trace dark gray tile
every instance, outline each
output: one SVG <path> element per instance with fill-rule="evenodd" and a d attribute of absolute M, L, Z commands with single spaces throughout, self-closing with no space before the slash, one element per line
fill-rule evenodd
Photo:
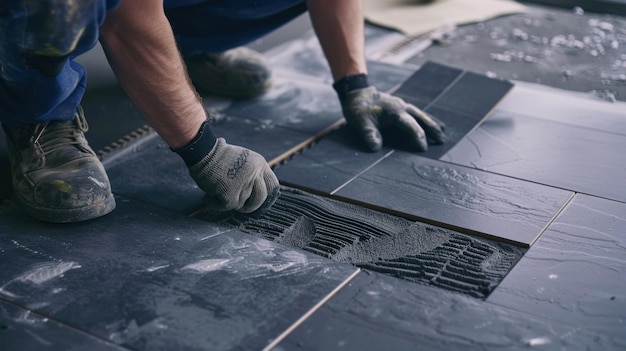
<path fill-rule="evenodd" d="M 374 61 L 367 61 L 368 71 L 368 82 L 372 85 L 376 87 L 379 91 L 386 92 L 390 91 L 398 87 L 410 77 L 414 72 L 414 70 L 406 67 L 393 65 Z"/>
<path fill-rule="evenodd" d="M 462 70 L 446 66 L 432 62 L 426 62 L 410 77 L 396 90 L 394 94 L 408 100 L 417 107 L 423 109 L 433 102 L 455 82 L 464 73 Z"/>
<path fill-rule="evenodd" d="M 111 214 L 96 220 L 68 225 L 53 225 L 31 220 L 13 206 L 0 210 L 0 245 L 4 264 L 0 274 L 0 293 L 3 298 L 104 339 L 137 350 L 261 349 L 291 325 L 354 272 L 355 268 L 245 234 L 117 196 L 118 208 Z"/>
<path fill-rule="evenodd" d="M 279 126 L 270 120 L 261 120 L 254 118 L 241 118 L 230 115 L 225 115 L 211 125 L 216 136 L 225 138 L 228 143 L 245 147 L 260 153 L 268 162 L 273 163 L 287 154 L 294 152 L 305 144 L 311 141 L 313 135 L 303 133 L 292 129 Z"/>
<path fill-rule="evenodd" d="M 497 110 L 485 123 L 461 141 L 441 159 L 447 161 L 556 187 L 621 201 L 626 201 L 626 160 L 626 138 L 621 134 L 601 131 L 583 127 L 555 122 Z M 595 118 L 602 119 L 602 115 L 596 115 Z"/>
<path fill-rule="evenodd" d="M 470 72 L 465 72 L 458 81 L 452 85 L 440 96 L 434 101 L 434 105 L 465 114 L 481 120 L 489 114 L 509 91 L 513 85 L 509 82 L 490 78 Z"/>
<path fill-rule="evenodd" d="M 596 130 L 626 135 L 626 103 L 622 102 L 609 103 L 605 101 L 590 98 L 588 94 L 579 94 L 543 86 L 519 82 L 498 106 L 497 111 L 522 115 L 581 127 Z"/>
<path fill-rule="evenodd" d="M 430 287 L 401 281 L 375 273 L 362 272 L 337 294 L 276 346 L 273 350 L 417 350 L 493 350 L 497 349 L 516 350 L 526 350 L 530 348 L 549 349 L 621 349 L 626 341 L 623 334 L 607 334 L 594 330 L 593 326 L 553 322 L 549 317 L 543 318 Z"/>
<path fill-rule="evenodd" d="M 336 260 L 406 280 L 439 287 L 479 298 L 485 298 L 502 279 L 520 258 L 526 250 L 512 245 L 476 237 L 410 220 L 339 201 L 284 187 L 280 196 L 272 207 L 262 217 L 236 216 L 219 222 L 247 233 Z"/>
<path fill-rule="evenodd" d="M 623 275 L 626 270 L 626 204 L 578 194 L 537 242 L 520 261 L 488 299 L 489 302 L 551 320 L 555 322 L 573 324 L 585 329 L 599 332 L 607 337 L 622 339 L 622 347 L 626 346 L 624 330 L 626 322 L 624 318 L 626 311 L 626 280 Z"/>
<path fill-rule="evenodd" d="M 200 208 L 203 204 L 204 194 L 189 175 L 188 169 L 180 157 L 170 149 L 168 145 L 153 131 L 150 135 L 139 141 L 125 147 L 124 151 L 103 160 L 114 193 L 119 195 L 138 200 L 184 214 L 189 214 Z"/>
<path fill-rule="evenodd" d="M 524 246 L 530 246 L 571 196 L 571 192 L 475 170 L 417 156 L 413 154 L 397 151 L 348 184 L 335 194 L 339 198 L 357 202 L 373 208 L 461 231 L 475 234 Z"/>
<path fill-rule="evenodd" d="M 330 85 L 287 77 L 277 77 L 273 85 L 267 93 L 255 99 L 235 101 L 224 111 L 225 114 L 255 120 L 265 128 L 271 128 L 278 126 L 294 130 L 312 136 L 317 134 L 343 118 L 341 108 L 336 93 Z"/>
<path fill-rule="evenodd" d="M 451 149 L 464 137 L 471 131 L 476 128 L 484 117 L 476 117 L 453 110 L 436 106 L 431 106 L 425 110 L 425 112 L 445 123 L 445 129 L 446 141 L 442 144 L 429 144 L 428 149 L 424 152 L 419 153 L 420 156 L 437 159 L 444 155 L 447 151 Z"/>
<path fill-rule="evenodd" d="M 39 314 L 0 300 L 0 349 L 5 350 L 18 350 L 22 351 L 35 350 L 74 350 L 79 349 L 99 351 L 121 351 L 127 349 L 88 334 L 82 331 L 64 325 Z"/>
<path fill-rule="evenodd" d="M 10 197 L 12 193 L 12 184 L 10 172 L 10 168 L 8 155 L 8 151 L 6 143 L 6 137 L 3 130 L 2 131 L 0 127 L 0 202 L 4 199 L 6 199 Z"/>
<path fill-rule="evenodd" d="M 363 148 L 360 142 L 348 127 L 345 126 L 323 138 L 275 169 L 276 174 L 281 182 L 287 185 L 319 193 L 329 194 L 372 164 L 385 156 L 392 149 L 384 148 L 380 153 L 362 152 Z"/>

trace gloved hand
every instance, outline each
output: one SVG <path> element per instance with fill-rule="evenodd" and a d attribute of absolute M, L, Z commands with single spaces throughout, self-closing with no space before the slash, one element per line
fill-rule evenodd
<path fill-rule="evenodd" d="M 210 152 L 198 162 L 188 168 L 191 176 L 202 190 L 207 194 L 205 204 L 214 210 L 225 211 L 233 210 L 244 213 L 251 213 L 258 210 L 262 211 L 269 208 L 279 196 L 279 182 L 265 160 L 260 154 L 242 147 L 228 144 L 223 138 L 219 138 Z"/>
<path fill-rule="evenodd" d="M 399 98 L 380 92 L 374 87 L 368 85 L 366 81 L 353 84 L 349 79 L 353 77 L 348 77 L 348 84 L 343 80 L 338 81 L 334 86 L 338 93 L 342 106 L 343 113 L 350 127 L 355 129 L 370 151 L 377 151 L 381 149 L 383 141 L 380 131 L 389 128 L 394 128 L 402 133 L 401 137 L 405 138 L 411 147 L 419 151 L 424 151 L 428 148 L 427 138 L 438 144 L 445 142 L 444 124 L 412 105 Z"/>

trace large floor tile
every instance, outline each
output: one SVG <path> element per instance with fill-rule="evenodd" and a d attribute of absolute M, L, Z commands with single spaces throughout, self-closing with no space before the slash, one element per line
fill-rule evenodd
<path fill-rule="evenodd" d="M 316 136 L 312 134 L 308 134 L 273 124 L 272 120 L 260 120 L 256 118 L 241 118 L 230 115 L 226 115 L 210 125 L 216 136 L 225 138 L 228 143 L 248 148 L 262 155 L 272 165 L 294 153 L 312 142 Z"/>
<path fill-rule="evenodd" d="M 595 130 L 626 135 L 626 103 L 617 101 L 612 103 L 590 98 L 588 94 L 575 93 L 536 84 L 518 82 L 508 95 L 497 108 L 500 111 L 548 120 Z"/>
<path fill-rule="evenodd" d="M 618 349 L 623 345 L 624 337 L 617 335 L 605 335 L 590 329 L 564 323 L 555 323 L 549 318 L 542 318 L 435 288 L 404 282 L 375 273 L 362 272 L 327 303 L 277 345 L 273 350 L 451 350 L 499 350 L 558 349 L 575 350 L 598 349 L 609 350 Z"/>
<path fill-rule="evenodd" d="M 596 331 L 610 338 L 620 339 L 622 348 L 626 346 L 626 280 L 623 275 L 626 270 L 626 204 L 583 195 L 577 195 L 538 241 L 520 261 L 488 299 L 489 302 L 534 315 L 549 319 L 555 322 L 574 325 L 581 329 Z"/>
<path fill-rule="evenodd" d="M 0 297 L 50 318 L 135 350 L 213 350 L 260 349 L 285 330 L 355 272 L 355 268 L 245 234 L 117 196 L 118 207 L 113 213 L 97 220 L 67 225 L 54 225 L 34 221 L 10 205 L 0 212 L 0 253 L 4 263 L 0 275 Z"/>
<path fill-rule="evenodd" d="M 386 156 L 392 150 L 385 146 L 381 152 L 374 153 L 363 151 L 364 145 L 346 125 L 338 130 L 324 137 L 304 150 L 299 154 L 275 169 L 276 175 L 283 184 L 327 195 L 332 193 L 355 176 Z"/>
<path fill-rule="evenodd" d="M 471 116 L 479 121 L 485 118 L 509 92 L 513 85 L 509 82 L 490 78 L 470 72 L 466 72 L 439 97 L 433 103 L 434 106 L 439 106 L 444 108 Z"/>
<path fill-rule="evenodd" d="M 622 150 L 626 149 L 626 139 L 620 129 L 610 132 L 525 116 L 523 112 L 517 113 L 496 110 L 486 122 L 460 142 L 441 159 L 443 160 L 556 187 L 620 201 L 626 201 L 626 154 Z M 603 115 L 597 115 L 593 117 L 601 121 Z M 626 118 L 623 125 L 626 129 Z"/>
<path fill-rule="evenodd" d="M 439 64 L 432 62 L 426 62 L 408 79 L 396 90 L 395 94 L 406 99 L 410 99 L 412 103 L 420 109 L 424 109 L 430 105 L 447 90 L 454 83 L 465 73 L 460 69 Z"/>
<path fill-rule="evenodd" d="M 0 300 L 0 349 L 8 351 L 71 350 L 116 351 L 129 350 L 84 332 L 67 326 L 31 311 Z"/>
<path fill-rule="evenodd" d="M 188 169 L 182 159 L 170 149 L 168 145 L 153 131 L 151 134 L 124 148 L 120 153 L 105 157 L 103 162 L 110 180 L 113 193 L 144 202 L 184 214 L 190 214 L 202 206 L 205 192 L 201 191 L 189 174 Z"/>
<path fill-rule="evenodd" d="M 326 84 L 288 77 L 277 77 L 273 85 L 267 93 L 255 99 L 235 101 L 224 111 L 227 115 L 256 120 L 267 129 L 278 126 L 291 129 L 312 136 L 317 134 L 343 118 L 340 104 L 336 94 L 332 87 Z"/>
<path fill-rule="evenodd" d="M 571 192 L 475 170 L 417 156 L 413 154 L 397 151 L 349 183 L 335 194 L 339 198 L 359 203 L 384 211 L 450 228 L 528 247 L 536 240 L 546 226 L 571 197 Z"/>

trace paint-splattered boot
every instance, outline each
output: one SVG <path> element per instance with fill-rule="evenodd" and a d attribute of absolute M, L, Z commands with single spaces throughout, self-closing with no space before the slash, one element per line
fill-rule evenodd
<path fill-rule="evenodd" d="M 102 216 L 112 211 L 115 207 L 115 202 L 106 173 L 103 166 L 87 143 L 83 133 L 89 128 L 80 107 L 73 121 L 52 121 L 34 125 L 29 125 L 16 128 L 3 124 L 7 137 L 14 194 L 18 201 L 31 216 L 44 221 L 60 223 L 82 221 Z"/>
<path fill-rule="evenodd" d="M 219 53 L 205 53 L 189 57 L 185 59 L 189 75 L 198 92 L 202 94 L 222 96 L 232 98 L 253 98 L 266 92 L 271 85 L 272 77 L 271 70 L 267 61 L 259 52 L 243 47 Z"/>

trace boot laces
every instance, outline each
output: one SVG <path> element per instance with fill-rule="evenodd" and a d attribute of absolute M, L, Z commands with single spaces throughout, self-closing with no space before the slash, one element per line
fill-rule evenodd
<path fill-rule="evenodd" d="M 66 122 L 64 121 L 49 121 L 36 125 L 31 135 L 30 142 L 34 147 L 38 154 L 45 156 L 61 148 L 72 145 L 77 145 L 80 150 L 87 151 L 82 145 L 84 141 L 83 133 L 88 130 L 88 125 L 83 113 L 82 108 L 79 109 L 74 120 Z"/>

